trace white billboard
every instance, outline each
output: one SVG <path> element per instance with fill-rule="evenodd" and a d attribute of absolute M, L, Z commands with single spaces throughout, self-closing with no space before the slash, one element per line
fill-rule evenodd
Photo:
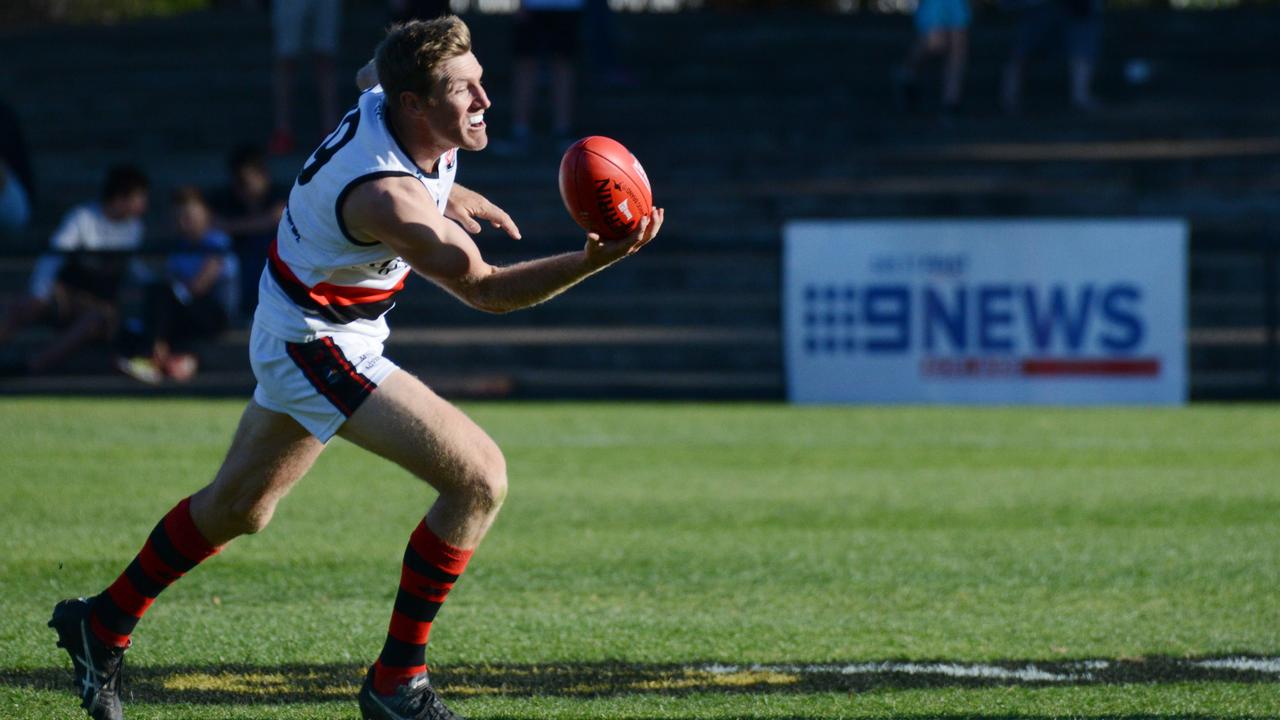
<path fill-rule="evenodd" d="M 783 299 L 785 357 L 789 399 L 804 403 L 1118 404 L 1179 404 L 1186 400 L 1186 285 L 1187 225 L 1181 220 L 1063 220 L 814 221 L 790 222 L 785 229 Z"/>

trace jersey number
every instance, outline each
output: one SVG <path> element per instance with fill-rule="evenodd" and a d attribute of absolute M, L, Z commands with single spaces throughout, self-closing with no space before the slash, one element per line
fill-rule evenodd
<path fill-rule="evenodd" d="M 360 110 L 357 106 L 346 115 L 335 129 L 325 140 L 304 165 L 296 180 L 299 185 L 305 185 L 309 183 L 324 165 L 328 163 L 340 149 L 350 142 L 355 136 L 360 121 Z"/>

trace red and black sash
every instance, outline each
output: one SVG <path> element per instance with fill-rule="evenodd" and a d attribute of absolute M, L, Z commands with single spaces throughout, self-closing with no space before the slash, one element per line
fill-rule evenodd
<path fill-rule="evenodd" d="M 347 324 L 356 320 L 370 320 L 379 318 L 394 306 L 393 296 L 404 288 L 406 274 L 393 288 L 383 289 L 345 286 L 322 283 L 309 287 L 302 282 L 279 256 L 274 240 L 269 249 L 268 270 L 289 299 L 304 310 L 337 324 Z"/>

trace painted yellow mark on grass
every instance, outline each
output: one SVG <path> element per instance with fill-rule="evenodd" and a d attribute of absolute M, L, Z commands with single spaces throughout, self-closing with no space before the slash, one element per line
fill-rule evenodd
<path fill-rule="evenodd" d="M 745 669 L 733 672 L 710 672 L 698 669 L 686 668 L 643 672 L 631 674 L 619 673 L 584 681 L 558 683 L 554 680 L 572 680 L 572 674 L 567 672 L 548 672 L 518 673 L 525 678 L 543 676 L 549 680 L 558 694 L 569 696 L 590 696 L 612 693 L 624 689 L 630 691 L 665 692 L 719 688 L 740 688 L 756 686 L 782 687 L 799 683 L 802 678 L 800 674 L 766 669 Z M 509 682 L 517 673 L 505 673 L 491 677 L 473 677 L 470 682 L 448 682 L 448 694 L 468 697 L 509 694 L 514 689 Z"/>
<path fill-rule="evenodd" d="M 697 673 L 697 679 L 700 684 L 727 687 L 737 687 L 762 684 L 769 685 L 789 685 L 798 683 L 801 679 L 800 674 L 773 671 L 769 670 L 746 670 L 725 674 Z"/>
<path fill-rule="evenodd" d="M 177 674 L 164 678 L 162 684 L 164 689 L 172 692 L 217 693 L 233 693 L 239 695 L 276 696 L 304 692 L 320 697 L 349 697 L 352 693 L 352 687 L 328 683 L 320 674 L 294 675 L 287 676 L 280 673 L 245 673 L 237 672 L 215 673 L 192 672 Z"/>
<path fill-rule="evenodd" d="M 294 685 L 290 679 L 279 673 L 193 673 L 177 674 L 164 679 L 163 685 L 167 690 L 193 692 L 223 692 L 275 694 Z"/>

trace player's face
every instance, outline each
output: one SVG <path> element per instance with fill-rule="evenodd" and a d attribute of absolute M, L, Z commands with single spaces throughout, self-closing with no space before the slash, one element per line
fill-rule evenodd
<path fill-rule="evenodd" d="M 484 112 L 491 104 L 482 84 L 483 68 L 471 52 L 445 61 L 441 67 L 442 80 L 436 86 L 429 106 L 428 121 L 437 137 L 448 141 L 449 145 L 475 151 L 483 149 L 487 144 L 487 129 L 484 120 Z"/>

